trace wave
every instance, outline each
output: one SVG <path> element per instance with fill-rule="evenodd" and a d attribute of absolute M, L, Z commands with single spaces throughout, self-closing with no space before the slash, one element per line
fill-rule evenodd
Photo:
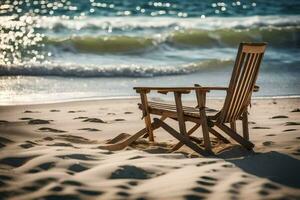
<path fill-rule="evenodd" d="M 208 70 L 214 70 L 228 66 L 233 64 L 233 60 L 224 60 L 210 59 L 212 60 L 207 60 L 196 63 L 192 63 L 180 66 L 150 66 L 130 65 L 108 66 L 86 65 L 80 65 L 73 63 L 47 63 L 35 64 L 29 63 L 21 65 L 0 65 L 0 76 L 49 76 L 72 77 L 151 77 L 158 76 L 177 75 L 188 74 Z"/>
<path fill-rule="evenodd" d="M 262 29 L 260 28 L 239 30 L 229 29 L 206 30 L 200 29 L 188 29 L 180 31 L 175 31 L 162 35 L 152 37 L 128 36 L 108 36 L 106 35 L 94 37 L 90 36 L 81 36 L 65 38 L 46 38 L 44 42 L 51 45 L 58 47 L 65 51 L 89 53 L 99 54 L 104 53 L 139 53 L 154 49 L 160 45 L 168 45 L 175 48 L 190 47 L 206 48 L 223 47 L 231 47 L 235 48 L 239 42 L 262 42 L 260 41 L 268 42 L 270 47 L 294 47 L 298 48 L 300 43 L 300 27 L 286 28 L 266 28 Z"/>
<path fill-rule="evenodd" d="M 63 48 L 63 50 L 75 52 L 77 51 L 87 53 L 106 53 L 137 52 L 149 48 L 154 45 L 154 40 L 150 38 L 135 37 L 123 36 L 113 36 L 107 37 L 109 36 L 96 37 L 87 36 L 83 37 L 73 37 L 62 39 L 46 38 L 44 42 L 51 45 L 58 46 Z"/>
<path fill-rule="evenodd" d="M 279 28 L 286 27 L 299 27 L 300 23 L 300 19 L 298 15 L 273 15 L 269 16 L 259 16 L 237 17 L 209 17 L 203 18 L 199 17 L 187 18 L 163 17 L 88 17 L 77 19 L 71 19 L 57 16 L 55 17 L 38 17 L 34 19 L 41 29 L 53 30 L 55 32 L 65 31 L 66 29 L 79 30 L 109 30 L 109 32 L 119 31 L 126 31 L 154 29 L 179 29 L 189 29 L 191 28 L 212 30 L 217 29 L 229 28 L 246 29 L 249 27 L 254 28 L 275 27 Z"/>

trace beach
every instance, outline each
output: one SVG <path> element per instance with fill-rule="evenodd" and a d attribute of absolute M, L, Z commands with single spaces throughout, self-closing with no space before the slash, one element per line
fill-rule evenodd
<path fill-rule="evenodd" d="M 278 1 L 261 0 L 255 1 L 169 0 L 156 1 L 152 0 L 91 0 L 87 1 L 69 0 L 6 0 L 0 2 L 0 200 L 84 200 L 88 199 L 171 200 L 226 199 L 237 200 L 249 199 L 296 200 L 300 199 L 300 31 L 300 0 Z M 226 142 L 211 135 L 212 153 L 204 158 L 184 145 L 174 153 L 170 151 L 178 141 L 161 128 L 154 131 L 154 143 L 142 137 L 120 150 L 114 152 L 110 147 L 123 142 L 135 133 L 145 132 L 144 116 L 137 104 L 142 100 L 133 87 L 219 87 L 220 91 L 212 91 L 207 94 L 207 107 L 217 110 L 222 109 L 226 94 L 232 94 L 218 120 L 230 121 L 239 118 L 253 84 L 259 86 L 259 91 L 253 93 L 249 111 L 250 140 L 255 146 L 253 151 L 246 150 L 227 135 L 223 134 L 231 143 Z M 194 93 L 182 95 L 183 104 L 194 108 L 187 108 L 196 121 L 205 124 L 206 118 L 197 119 L 199 112 L 195 110 L 196 98 Z M 174 95 L 151 92 L 149 99 L 153 101 L 174 104 Z M 204 147 L 201 127 L 189 138 L 197 144 L 195 148 Z M 251 144 L 229 130 L 232 137 L 250 148 Z M 178 131 L 178 121 L 167 119 L 166 123 Z M 181 125 L 180 132 L 184 134 L 183 116 L 177 115 Z M 243 43 L 250 47 L 239 52 L 239 45 Z M 237 132 L 242 135 L 242 123 L 238 121 Z M 186 122 L 187 130 L 193 130 L 192 122 Z M 260 43 L 259 47 L 253 47 L 250 43 Z M 212 127 L 213 123 L 209 118 L 208 125 Z M 228 87 L 231 81 L 231 85 L 225 93 L 224 87 Z M 158 106 L 170 108 L 169 104 Z M 201 109 L 200 115 L 205 115 Z"/>
<path fill-rule="evenodd" d="M 146 139 L 140 139 L 125 149 L 118 151 L 110 151 L 100 148 L 111 139 L 119 135 L 133 134 L 144 127 L 141 111 L 137 108 L 138 98 L 124 99 L 89 100 L 25 105 L 9 105 L 0 107 L 0 199 L 138 199 L 292 199 L 300 199 L 300 143 L 300 103 L 299 98 L 278 98 L 254 99 L 249 110 L 249 119 L 250 139 L 255 145 L 253 152 L 246 150 L 232 141 L 228 145 L 214 146 L 213 150 L 215 155 L 204 157 L 200 156 L 185 146 L 173 153 L 168 152 L 176 140 L 160 128 L 155 131 L 155 142 L 151 143 Z M 209 99 L 207 103 L 210 108 L 220 109 L 223 103 L 222 99 Z M 202 137 L 201 129 L 192 134 L 198 137 Z M 193 106 L 195 102 L 188 100 L 183 104 Z M 178 127 L 175 121 L 168 121 L 174 128 Z M 237 131 L 241 131 L 241 124 L 238 122 Z"/>

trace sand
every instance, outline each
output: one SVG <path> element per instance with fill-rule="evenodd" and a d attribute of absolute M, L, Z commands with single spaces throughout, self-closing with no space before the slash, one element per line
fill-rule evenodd
<path fill-rule="evenodd" d="M 300 199 L 300 99 L 275 99 L 253 100 L 249 118 L 250 136 L 251 141 L 256 145 L 253 152 L 249 152 L 233 142 L 232 144 L 214 148 L 216 155 L 208 157 L 200 157 L 185 146 L 173 153 L 167 153 L 171 146 L 176 142 L 170 135 L 159 129 L 154 133 L 156 142 L 152 144 L 142 138 L 131 146 L 121 151 L 110 151 L 99 148 L 110 139 L 120 135 L 132 134 L 145 127 L 137 106 L 139 99 L 98 100 L 32 105 L 0 106 L 0 199 L 106 199 L 247 199 Z M 222 104 L 222 100 L 208 100 L 209 107 L 218 109 Z M 194 136 L 201 136 L 200 130 L 194 134 Z M 185 102 L 186 105 L 193 105 L 195 102 Z M 176 128 L 177 123 L 169 121 Z M 242 127 L 238 123 L 238 131 Z"/>

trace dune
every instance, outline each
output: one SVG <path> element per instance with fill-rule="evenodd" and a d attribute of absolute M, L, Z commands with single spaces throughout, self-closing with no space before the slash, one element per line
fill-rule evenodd
<path fill-rule="evenodd" d="M 145 138 L 139 139 L 130 146 L 120 151 L 112 151 L 101 149 L 101 145 L 121 141 L 144 127 L 144 122 L 140 119 L 141 114 L 137 107 L 138 99 L 93 100 L 62 103 L 6 106 L 0 106 L 0 199 L 16 199 L 20 200 L 37 199 L 66 199 L 70 200 L 87 199 L 132 199 L 136 200 L 157 199 L 184 199 L 188 200 L 201 199 L 300 199 L 300 129 L 299 125 L 300 119 L 299 107 L 300 103 L 298 98 L 287 99 L 262 99 L 253 101 L 249 116 L 250 138 L 256 146 L 253 151 L 249 152 L 233 142 L 229 144 L 223 144 L 213 138 L 215 156 L 201 157 L 184 146 L 176 152 L 169 154 L 169 149 L 177 141 L 159 128 L 155 133 L 155 142 L 151 143 Z M 222 105 L 222 101 L 213 99 L 208 101 L 209 107 L 216 109 Z M 195 137 L 201 135 L 201 131 L 194 133 Z M 176 122 L 169 121 L 173 126 L 177 127 Z M 187 101 L 186 105 L 193 105 L 193 102 Z M 240 123 L 237 130 L 241 129 Z"/>

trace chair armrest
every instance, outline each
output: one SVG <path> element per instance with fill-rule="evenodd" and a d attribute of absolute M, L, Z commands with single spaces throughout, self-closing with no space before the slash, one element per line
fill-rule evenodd
<path fill-rule="evenodd" d="M 136 90 L 137 93 L 148 93 L 153 90 L 159 92 L 159 93 L 163 93 L 165 94 L 169 92 L 170 92 L 189 93 L 194 90 L 206 92 L 208 92 L 211 90 L 226 90 L 229 88 L 225 87 L 135 87 L 132 89 Z"/>

